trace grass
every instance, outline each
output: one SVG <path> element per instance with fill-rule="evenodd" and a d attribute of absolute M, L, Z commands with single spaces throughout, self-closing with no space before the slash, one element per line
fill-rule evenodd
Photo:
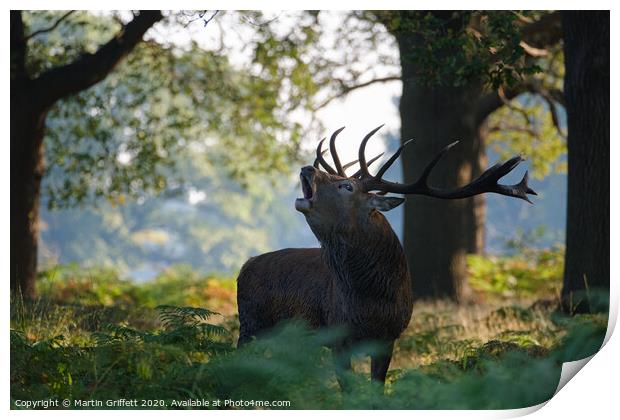
<path fill-rule="evenodd" d="M 39 284 L 40 299 L 35 302 L 11 302 L 11 399 L 13 408 L 18 408 L 16 401 L 54 398 L 87 401 L 105 401 L 118 398 L 159 401 L 149 408 L 174 408 L 190 399 L 204 401 L 237 401 L 237 405 L 206 408 L 257 408 L 257 401 L 287 400 L 292 408 L 397 408 L 401 409 L 470 408 L 516 408 L 537 404 L 551 397 L 558 383 L 562 361 L 579 359 L 598 351 L 607 328 L 606 313 L 567 318 L 553 311 L 560 278 L 551 274 L 560 259 L 538 258 L 535 266 L 522 264 L 519 257 L 532 261 L 531 256 L 515 256 L 489 271 L 483 260 L 469 266 L 476 299 L 459 305 L 447 301 L 415 303 L 411 324 L 397 343 L 384 395 L 368 380 L 369 359 L 360 355 L 372 351 L 372 342 L 357 350 L 353 371 L 347 379 L 351 389 L 340 392 L 327 345 L 337 338 L 337 332 L 311 331 L 298 323 L 283 324 L 269 336 L 238 350 L 234 346 L 238 332 L 234 278 L 204 277 L 183 266 L 165 272 L 152 283 L 139 285 L 120 279 L 112 270 L 85 270 L 75 266 L 65 266 L 41 273 Z M 491 283 L 493 278 L 516 278 L 490 290 L 483 281 L 485 276 Z M 538 264 L 545 264 L 544 281 L 536 279 Z"/>

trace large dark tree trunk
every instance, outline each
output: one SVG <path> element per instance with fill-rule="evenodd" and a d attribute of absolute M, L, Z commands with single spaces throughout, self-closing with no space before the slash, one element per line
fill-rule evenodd
<path fill-rule="evenodd" d="M 10 283 L 12 291 L 19 293 L 26 299 L 34 298 L 37 260 L 40 185 L 44 170 L 42 141 L 45 117 L 45 112 L 37 103 L 35 93 L 30 91 L 32 85 L 25 68 L 26 45 L 23 22 L 19 11 L 11 11 L 10 29 L 11 55 L 10 127 L 11 164 L 10 173 L 10 214 L 11 220 L 10 243 L 11 251 L 10 256 L 11 264 Z"/>
<path fill-rule="evenodd" d="M 592 309 L 588 298 L 596 289 L 608 292 L 610 279 L 609 263 L 610 195 L 609 173 L 610 145 L 610 16 L 608 11 L 580 12 L 563 12 L 562 19 L 564 33 L 565 73 L 564 91 L 568 124 L 568 185 L 565 274 L 562 293 L 564 309 L 569 312 L 586 312 Z"/>
<path fill-rule="evenodd" d="M 84 54 L 72 63 L 49 70 L 34 79 L 30 78 L 26 68 L 27 44 L 28 40 L 20 11 L 11 11 L 10 17 L 11 73 L 10 111 L 11 181 L 11 201 L 10 205 L 11 225 L 10 241 L 11 251 L 11 291 L 27 299 L 35 298 L 35 284 L 37 269 L 37 252 L 41 180 L 44 174 L 43 143 L 47 111 L 58 100 L 84 90 L 105 78 L 114 68 L 141 40 L 145 32 L 163 17 L 159 11 L 142 11 L 114 37 L 94 54 Z"/>
<path fill-rule="evenodd" d="M 412 182 L 419 177 L 426 164 L 448 143 L 459 140 L 460 144 L 443 158 L 429 180 L 430 185 L 441 187 L 454 187 L 466 184 L 481 173 L 485 160 L 483 132 L 476 114 L 476 103 L 482 92 L 482 86 L 475 82 L 465 86 L 453 87 L 448 80 L 445 86 L 431 86 L 420 80 L 416 73 L 416 63 L 409 59 L 415 49 L 426 48 L 416 36 L 407 31 L 395 34 L 400 49 L 403 89 L 400 102 L 401 136 L 403 140 L 414 138 L 414 143 L 403 151 L 404 182 Z M 416 298 L 450 298 L 459 301 L 466 292 L 466 254 L 482 252 L 484 245 L 485 200 L 482 196 L 460 200 L 444 200 L 419 196 L 409 197 L 405 205 L 404 244 Z M 419 19 L 413 13 L 411 19 Z"/>
<path fill-rule="evenodd" d="M 394 36 L 399 46 L 403 87 L 400 106 L 402 140 L 414 138 L 416 143 L 403 153 L 404 181 L 411 182 L 417 178 L 425 166 L 443 146 L 455 140 L 460 140 L 459 146 L 446 155 L 431 176 L 430 183 L 438 187 L 455 187 L 469 182 L 487 168 L 485 149 L 486 128 L 485 121 L 490 114 L 521 93 L 536 89 L 527 83 L 500 91 L 488 91 L 479 81 L 471 79 L 465 83 L 453 83 L 450 75 L 442 74 L 440 82 L 433 85 L 419 75 L 419 68 L 429 67 L 424 61 L 430 48 L 437 63 L 467 59 L 460 50 L 462 44 L 447 42 L 432 44 L 432 39 L 443 39 L 463 33 L 470 23 L 471 14 L 467 12 L 437 11 L 428 12 L 402 11 L 377 15 Z M 486 199 L 481 195 L 464 200 L 444 201 L 422 197 L 412 197 L 406 201 L 405 212 L 404 243 L 416 298 L 429 298 L 446 297 L 459 300 L 466 292 L 466 254 L 484 252 L 484 226 L 486 215 Z M 523 38 L 532 46 L 542 49 L 557 42 L 561 34 L 559 13 L 550 13 L 521 29 Z M 438 36 L 426 40 L 419 27 L 429 12 L 437 20 L 433 27 Z"/>
<path fill-rule="evenodd" d="M 408 198 L 405 206 L 404 243 L 416 298 L 441 298 L 446 297 L 459 300 L 466 291 L 466 254 L 481 251 L 483 246 L 484 210 L 484 199 L 480 197 L 460 200 L 443 200 L 420 196 Z M 403 166 L 405 182 L 412 182 L 419 177 L 426 164 L 447 144 L 458 139 L 461 143 L 443 158 L 429 180 L 429 184 L 437 186 L 452 187 L 468 183 L 481 172 L 479 163 L 484 160 L 480 156 L 484 150 L 475 120 L 468 109 L 473 109 L 472 100 L 480 91 L 476 88 L 424 88 L 404 79 L 400 106 L 401 122 L 401 135 L 403 139 L 416 138 L 415 144 L 403 152 Z"/>
<path fill-rule="evenodd" d="M 37 266 L 37 243 L 38 239 L 40 186 L 44 170 L 43 151 L 43 144 L 45 112 L 37 111 L 35 107 L 28 103 L 30 97 L 26 89 L 19 89 L 12 85 L 11 92 L 11 125 L 10 129 L 11 159 L 11 193 L 10 209 L 11 225 L 10 241 L 11 251 L 11 290 L 19 293 L 26 299 L 34 299 L 35 291 L 35 282 Z"/>

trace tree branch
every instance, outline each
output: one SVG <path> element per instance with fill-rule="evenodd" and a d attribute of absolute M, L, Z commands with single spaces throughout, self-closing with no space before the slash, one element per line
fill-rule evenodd
<path fill-rule="evenodd" d="M 565 99 L 563 91 L 559 89 L 548 89 L 542 90 L 541 88 L 541 93 L 547 95 L 557 103 L 564 107 L 566 106 L 565 101 Z"/>
<path fill-rule="evenodd" d="M 546 49 L 538 48 L 531 46 L 524 41 L 521 41 L 519 44 L 523 49 L 526 53 L 532 57 L 544 57 L 548 55 L 548 51 Z"/>
<path fill-rule="evenodd" d="M 183 26 L 187 28 L 189 25 L 198 20 L 202 20 L 204 24 L 205 27 L 219 14 L 220 10 L 215 10 L 211 15 L 209 18 L 205 18 L 206 15 L 208 11 L 207 10 L 203 10 L 203 11 L 198 12 L 198 17 L 189 20 L 189 21 Z"/>
<path fill-rule="evenodd" d="M 542 92 L 541 95 L 547 103 L 552 119 L 552 121 L 557 131 L 562 138 L 566 138 L 566 134 L 563 131 L 560 125 L 558 112 L 556 104 L 551 95 L 546 92 Z"/>
<path fill-rule="evenodd" d="M 497 92 L 499 97 L 502 102 L 504 107 L 505 106 L 511 110 L 521 115 L 527 124 L 531 124 L 530 118 L 526 109 L 525 109 L 518 104 L 513 103 L 512 100 L 515 97 L 509 98 L 511 99 L 507 98 L 503 88 L 499 88 Z"/>
<path fill-rule="evenodd" d="M 477 107 L 475 115 L 477 125 L 481 124 L 489 115 L 501 107 L 505 105 L 506 101 L 510 101 L 519 95 L 527 91 L 525 83 L 513 88 L 504 90 L 503 94 L 498 90 L 490 92 L 482 96 L 477 102 Z"/>
<path fill-rule="evenodd" d="M 383 83 L 393 81 L 401 80 L 401 77 L 398 75 L 393 75 L 380 78 L 373 79 L 366 82 L 361 83 L 354 85 L 347 85 L 343 82 L 341 82 L 342 87 L 340 91 L 327 99 L 312 110 L 317 111 L 323 108 L 336 99 L 340 98 L 344 96 L 352 91 L 359 89 L 378 83 Z"/>
<path fill-rule="evenodd" d="M 27 41 L 36 36 L 45 33 L 49 32 L 55 29 L 59 24 L 73 13 L 76 11 L 74 10 L 70 10 L 55 21 L 50 27 L 39 30 L 36 31 L 29 35 L 25 37 L 25 41 Z"/>
<path fill-rule="evenodd" d="M 537 94 L 543 97 L 548 102 L 554 102 L 564 106 L 564 99 L 563 92 L 557 89 L 550 89 L 546 88 L 540 83 L 534 80 L 530 80 L 525 82 L 518 86 L 510 89 L 500 90 L 490 92 L 483 96 L 477 101 L 476 120 L 477 124 L 481 123 L 491 114 L 511 100 L 523 93 L 528 93 Z M 552 109 L 550 104 L 550 111 L 555 112 L 555 107 Z"/>
<path fill-rule="evenodd" d="M 558 11 L 546 14 L 536 21 L 531 21 L 528 19 L 521 19 L 520 22 L 526 22 L 521 29 L 521 34 L 522 40 L 520 44 L 529 55 L 533 57 L 538 57 L 546 55 L 547 51 L 543 48 L 550 46 L 559 42 L 562 36 L 561 17 Z M 532 79 L 518 86 L 504 91 L 504 97 L 501 96 L 499 91 L 491 92 L 479 99 L 477 106 L 476 120 L 479 124 L 493 112 L 502 106 L 508 101 L 525 92 L 540 94 L 544 97 L 546 95 L 554 99 L 558 103 L 563 104 L 563 92 L 556 90 L 551 90 L 543 88 L 541 84 Z"/>
<path fill-rule="evenodd" d="M 499 125 L 497 126 L 489 127 L 488 130 L 489 133 L 508 131 L 514 131 L 526 133 L 532 137 L 537 137 L 541 134 L 530 125 L 526 126 L 504 125 Z"/>
<path fill-rule="evenodd" d="M 561 16 L 559 10 L 551 13 L 543 15 L 540 19 L 532 23 L 524 25 L 521 29 L 522 40 L 531 46 L 538 48 L 543 48 L 547 46 L 556 44 L 562 39 L 562 33 Z"/>
<path fill-rule="evenodd" d="M 42 74 L 33 81 L 34 91 L 41 95 L 41 106 L 46 107 L 52 105 L 55 101 L 79 92 L 92 86 L 105 78 L 115 67 L 141 40 L 146 31 L 163 17 L 160 11 L 141 11 L 134 19 L 125 26 L 108 42 L 102 46 L 93 54 L 85 54 L 72 63 L 59 67 L 54 68 Z"/>

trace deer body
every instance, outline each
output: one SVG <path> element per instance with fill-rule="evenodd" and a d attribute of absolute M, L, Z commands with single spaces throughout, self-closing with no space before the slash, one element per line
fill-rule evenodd
<path fill-rule="evenodd" d="M 377 228 L 367 234 L 355 232 L 335 234 L 333 240 L 322 242 L 322 248 L 286 249 L 265 254 L 250 259 L 243 267 L 238 278 L 238 298 L 241 327 L 239 342 L 244 343 L 253 336 L 285 319 L 298 318 L 304 319 L 313 327 L 342 326 L 348 330 L 351 340 L 371 339 L 395 340 L 409 323 L 412 307 L 411 286 L 404 253 L 398 239 L 383 216 L 376 212 Z"/>
<path fill-rule="evenodd" d="M 238 277 L 237 297 L 239 310 L 240 328 L 239 345 L 243 344 L 261 332 L 275 325 L 282 320 L 297 318 L 305 320 L 312 327 L 317 328 L 326 326 L 326 314 L 328 285 L 332 278 L 327 266 L 323 264 L 320 249 L 285 249 L 268 253 L 252 258 L 244 264 Z"/>
<path fill-rule="evenodd" d="M 330 141 L 330 150 L 336 169 L 332 168 L 323 158 L 321 148 L 323 141 L 319 143 L 315 165 L 302 168 L 300 176 L 303 194 L 295 203 L 297 210 L 303 213 L 309 226 L 321 244 L 321 248 L 309 249 L 286 249 L 265 254 L 250 259 L 243 267 L 237 280 L 240 327 L 239 346 L 285 319 L 299 318 L 308 322 L 312 327 L 343 327 L 346 333 L 344 340 L 333 348 L 337 356 L 343 355 L 350 346 L 363 341 L 374 341 L 382 344 L 382 349 L 371 357 L 371 379 L 384 382 L 391 358 L 394 342 L 410 322 L 413 302 L 411 282 L 403 248 L 381 211 L 387 211 L 401 204 L 405 199 L 370 192 L 373 191 L 428 195 L 446 199 L 467 197 L 485 192 L 493 192 L 528 200 L 526 194 L 536 194 L 527 186 L 527 173 L 519 184 L 507 186 L 498 184 L 497 180 L 512 170 L 522 159 L 517 157 L 489 169 L 470 184 L 453 190 L 438 189 L 427 186 L 428 175 L 439 159 L 453 144 L 444 149 L 427 167 L 418 181 L 411 184 L 397 184 L 382 180 L 382 175 L 400 154 L 402 147 L 384 164 L 374 177 L 368 171 L 368 165 L 380 156 L 367 163 L 364 154 L 365 143 L 380 127 L 365 136 L 361 144 L 359 155 L 360 170 L 349 178 L 344 170 L 356 162 L 342 166 L 335 149 L 335 138 L 342 129 L 335 132 Z M 341 367 L 350 368 L 349 356 L 337 358 Z M 319 170 L 319 163 L 325 168 L 326 172 Z"/>
<path fill-rule="evenodd" d="M 389 355 L 383 354 L 374 357 L 373 379 L 384 381 L 393 343 L 408 325 L 412 311 L 412 297 L 410 280 L 403 249 L 397 237 L 382 214 L 375 212 L 371 215 L 372 223 L 362 231 L 346 228 L 321 241 L 322 248 L 306 249 L 286 249 L 269 253 L 250 259 L 243 267 L 238 278 L 238 300 L 241 329 L 239 340 L 240 345 L 283 320 L 295 318 L 306 320 L 313 328 L 340 327 L 346 331 L 346 339 L 335 351 L 343 351 L 359 342 L 368 340 L 385 344 Z"/>

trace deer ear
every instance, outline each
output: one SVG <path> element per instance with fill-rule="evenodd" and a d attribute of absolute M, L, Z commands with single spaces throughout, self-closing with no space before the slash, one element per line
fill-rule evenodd
<path fill-rule="evenodd" d="M 369 207 L 381 211 L 388 211 L 402 204 L 405 200 L 404 198 L 396 197 L 385 197 L 374 194 L 373 193 L 368 203 Z"/>

